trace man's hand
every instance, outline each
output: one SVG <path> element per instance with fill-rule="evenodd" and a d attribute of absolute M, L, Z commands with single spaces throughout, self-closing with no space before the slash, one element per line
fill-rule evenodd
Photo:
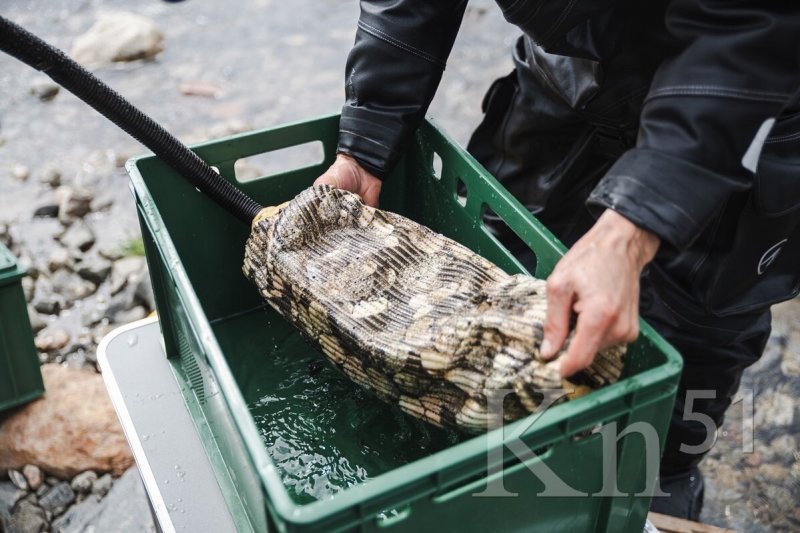
<path fill-rule="evenodd" d="M 548 308 L 541 353 L 543 358 L 550 359 L 559 352 L 568 334 L 570 317 L 573 310 L 577 315 L 577 325 L 566 354 L 562 356 L 561 375 L 567 377 L 589 366 L 598 351 L 618 342 L 633 342 L 639 335 L 638 319 L 639 279 L 644 266 L 654 257 L 660 242 L 657 236 L 638 227 L 621 215 L 611 210 L 606 210 L 593 226 L 560 261 L 547 281 Z"/>
<path fill-rule="evenodd" d="M 326 184 L 358 194 L 367 205 L 377 207 L 382 184 L 381 180 L 365 170 L 350 156 L 343 154 L 338 154 L 336 160 L 325 173 L 315 180 L 314 185 L 321 185 Z"/>

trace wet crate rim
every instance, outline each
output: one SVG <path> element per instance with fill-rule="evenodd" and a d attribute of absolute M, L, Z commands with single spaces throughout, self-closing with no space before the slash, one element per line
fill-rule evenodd
<path fill-rule="evenodd" d="M 249 456 L 267 494 L 267 504 L 283 519 L 298 526 L 333 519 L 322 524 L 327 527 L 344 527 L 363 522 L 390 506 L 396 507 L 419 497 L 445 492 L 471 474 L 454 474 L 456 464 L 463 465 L 465 461 L 486 466 L 487 439 L 497 442 L 503 431 L 514 432 L 530 422 L 530 417 L 460 443 L 346 489 L 329 499 L 303 504 L 295 503 L 284 486 L 278 470 L 267 453 L 252 416 L 224 355 L 160 213 L 140 171 L 140 164 L 153 160 L 155 156 L 141 156 L 128 161 L 126 166 L 131 178 L 131 186 L 150 232 L 158 243 L 162 261 L 170 267 L 178 291 L 177 295 L 189 318 L 189 324 L 206 349 L 206 358 L 226 399 L 236 426 L 247 446 Z M 547 446 L 596 424 L 596 418 L 579 424 L 570 421 L 605 406 L 613 407 L 602 412 L 603 421 L 624 414 L 635 403 L 659 399 L 676 388 L 675 384 L 658 385 L 678 375 L 682 366 L 680 356 L 647 323 L 641 321 L 641 335 L 660 345 L 666 362 L 633 375 L 584 397 L 552 407 L 540 415 L 535 424 L 520 435 L 532 449 Z M 538 238 L 544 238 L 550 247 L 549 265 L 537 266 L 536 274 L 544 278 L 564 250 L 563 246 L 516 200 L 464 150 L 454 146 L 458 154 L 503 203 L 504 209 L 524 218 Z M 338 123 L 338 113 L 326 116 L 243 133 L 194 145 L 193 149 L 203 158 L 213 150 L 216 158 L 238 159 L 244 156 L 227 147 L 237 140 L 255 138 L 261 135 L 275 135 L 314 125 Z M 431 120 L 420 129 L 427 140 L 453 144 Z M 391 502 L 386 501 L 379 495 L 392 494 Z M 398 491 L 405 495 L 397 499 Z"/>

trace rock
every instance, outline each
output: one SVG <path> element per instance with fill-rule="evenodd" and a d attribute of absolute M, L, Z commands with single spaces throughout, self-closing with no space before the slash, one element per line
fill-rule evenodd
<path fill-rule="evenodd" d="M 97 288 L 95 284 L 83 279 L 75 273 L 64 270 L 59 270 L 52 275 L 50 279 L 52 286 L 54 292 L 64 298 L 67 305 L 71 305 L 75 300 L 80 300 L 94 293 Z"/>
<path fill-rule="evenodd" d="M 102 257 L 110 261 L 117 261 L 123 257 L 123 253 L 118 245 L 112 245 L 108 243 L 98 245 L 98 254 Z"/>
<path fill-rule="evenodd" d="M 62 244 L 68 248 L 78 250 L 84 252 L 90 249 L 95 244 L 95 237 L 89 227 L 81 220 L 77 220 L 61 235 L 59 239 Z"/>
<path fill-rule="evenodd" d="M 30 304 L 27 307 L 30 324 L 33 332 L 35 334 L 46 328 L 47 324 L 44 320 L 34 308 Z"/>
<path fill-rule="evenodd" d="M 155 530 L 147 501 L 147 497 L 137 469 L 133 466 L 118 480 L 104 499 L 88 498 L 79 504 L 72 507 L 62 516 L 53 522 L 53 533 L 80 533 L 112 531 L 122 531 L 134 533 L 149 533 Z"/>
<path fill-rule="evenodd" d="M 155 303 L 151 280 L 146 270 L 144 275 L 140 277 L 135 286 L 134 295 L 136 301 L 144 306 L 148 310 L 155 310 Z"/>
<path fill-rule="evenodd" d="M 794 420 L 795 400 L 788 394 L 780 390 L 766 390 L 758 396 L 755 402 L 755 406 L 754 423 L 756 428 L 762 428 L 768 426 L 791 426 Z"/>
<path fill-rule="evenodd" d="M 215 98 L 219 97 L 222 93 L 222 87 L 215 83 L 207 81 L 190 81 L 182 83 L 179 86 L 180 93 L 187 96 L 195 96 Z"/>
<path fill-rule="evenodd" d="M 62 481 L 61 480 L 53 476 L 46 476 L 45 479 L 46 484 L 50 486 L 54 486 L 60 483 Z"/>
<path fill-rule="evenodd" d="M 792 378 L 800 377 L 800 350 L 800 346 L 795 346 L 794 349 L 785 348 L 780 366 L 781 372 L 786 376 Z"/>
<path fill-rule="evenodd" d="M 0 242 L 8 248 L 11 249 L 13 239 L 12 238 L 9 230 L 9 226 L 6 224 L 0 224 Z"/>
<path fill-rule="evenodd" d="M 70 336 L 68 332 L 62 329 L 49 330 L 45 329 L 35 336 L 35 342 L 36 348 L 41 352 L 54 352 L 62 349 L 70 342 Z"/>
<path fill-rule="evenodd" d="M 142 306 L 136 306 L 129 310 L 123 310 L 115 313 L 112 319 L 114 323 L 121 324 L 127 324 L 145 318 L 148 313 Z"/>
<path fill-rule="evenodd" d="M 63 508 L 71 503 L 75 500 L 75 493 L 69 484 L 65 482 L 62 482 L 53 487 L 39 499 L 39 504 L 44 510 L 52 512 L 57 515 L 56 510 Z"/>
<path fill-rule="evenodd" d="M 91 210 L 91 206 L 94 196 L 92 192 L 85 188 L 61 186 L 56 190 L 56 200 L 59 206 L 58 218 L 61 222 L 67 224 L 88 214 Z"/>
<path fill-rule="evenodd" d="M 19 181 L 26 181 L 30 176 L 30 170 L 25 165 L 17 164 L 12 167 L 11 174 L 13 178 Z"/>
<path fill-rule="evenodd" d="M 58 215 L 59 206 L 55 204 L 45 204 L 35 209 L 33 216 L 36 218 L 56 218 Z"/>
<path fill-rule="evenodd" d="M 26 302 L 30 303 L 32 301 L 35 291 L 35 282 L 33 278 L 28 276 L 22 278 L 22 286 L 25 296 Z"/>
<path fill-rule="evenodd" d="M 3 481 L 0 484 L 0 517 L 4 514 L 8 515 L 16 503 L 26 495 L 25 491 L 21 490 L 12 483 Z"/>
<path fill-rule="evenodd" d="M 50 315 L 55 315 L 59 313 L 61 308 L 61 303 L 59 299 L 52 295 L 46 295 L 38 296 L 38 295 L 34 297 L 33 304 L 34 309 L 39 312 Z"/>
<path fill-rule="evenodd" d="M 54 188 L 59 187 L 61 184 L 62 175 L 59 169 L 52 165 L 47 165 L 43 167 L 39 174 L 39 179 L 40 183 L 47 185 Z"/>
<path fill-rule="evenodd" d="M 217 124 L 211 127 L 208 132 L 208 138 L 218 138 L 245 132 L 253 129 L 251 124 L 241 119 L 231 119 L 223 123 Z"/>
<path fill-rule="evenodd" d="M 71 269 L 73 265 L 73 260 L 67 249 L 62 247 L 55 247 L 50 253 L 47 260 L 47 264 L 48 270 L 52 273 L 63 268 Z"/>
<path fill-rule="evenodd" d="M 79 474 L 72 479 L 70 485 L 75 492 L 83 494 L 89 493 L 92 489 L 94 483 L 98 478 L 97 474 L 92 471 L 86 471 Z"/>
<path fill-rule="evenodd" d="M 46 393 L 44 397 L 10 413 L 0 425 L 0 475 L 11 469 L 21 468 L 26 464 L 36 464 L 49 474 L 70 479 L 82 471 L 110 472 L 120 474 L 133 464 L 133 459 L 100 375 L 92 371 L 78 370 L 52 364 L 46 364 L 41 367 Z"/>
<path fill-rule="evenodd" d="M 108 276 L 112 268 L 112 264 L 108 261 L 98 256 L 86 258 L 77 266 L 77 272 L 79 276 L 97 285 L 101 284 Z"/>
<path fill-rule="evenodd" d="M 87 65 L 95 65 L 112 62 L 122 62 L 153 57 L 163 50 L 163 35 L 154 22 L 147 18 L 133 13 L 123 12 L 101 14 L 94 25 L 85 33 L 76 39 L 71 50 L 71 56 L 80 63 Z"/>
<path fill-rule="evenodd" d="M 16 470 L 8 470 L 8 476 L 12 483 L 19 489 L 24 491 L 28 491 L 29 487 L 27 481 L 22 473 Z"/>
<path fill-rule="evenodd" d="M 109 474 L 105 474 L 97 479 L 93 484 L 91 491 L 92 493 L 101 497 L 107 494 L 111 488 L 113 483 L 113 477 Z"/>
<path fill-rule="evenodd" d="M 48 525 L 46 518 L 45 511 L 36 505 L 28 501 L 21 501 L 17 505 L 8 522 L 7 530 L 11 533 L 40 533 L 46 530 Z"/>
<path fill-rule="evenodd" d="M 116 294 L 122 290 L 129 282 L 134 283 L 138 282 L 143 276 L 146 276 L 146 263 L 144 257 L 135 256 L 123 258 L 115 262 L 112 268 L 111 281 L 111 295 Z"/>
<path fill-rule="evenodd" d="M 26 479 L 29 487 L 31 490 L 36 491 L 43 485 L 44 481 L 44 476 L 41 470 L 38 466 L 29 464 L 24 466 L 22 472 Z"/>
<path fill-rule="evenodd" d="M 47 77 L 44 76 L 38 77 L 31 83 L 30 93 L 43 101 L 50 101 L 57 95 L 60 89 L 60 86 Z"/>

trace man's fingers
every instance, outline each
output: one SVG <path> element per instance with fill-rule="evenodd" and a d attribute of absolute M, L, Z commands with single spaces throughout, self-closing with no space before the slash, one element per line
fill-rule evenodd
<path fill-rule="evenodd" d="M 568 333 L 570 316 L 573 297 L 573 292 L 568 284 L 562 282 L 557 276 L 551 276 L 547 283 L 547 315 L 544 328 L 544 334 L 540 354 L 543 359 L 550 359 L 557 354 L 564 342 Z"/>
<path fill-rule="evenodd" d="M 590 365 L 599 349 L 613 318 L 605 306 L 587 306 L 578 316 L 575 332 L 566 354 L 561 358 L 561 377 L 568 377 Z"/>

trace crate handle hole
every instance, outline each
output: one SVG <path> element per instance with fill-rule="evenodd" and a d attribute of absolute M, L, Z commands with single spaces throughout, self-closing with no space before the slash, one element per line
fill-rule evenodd
<path fill-rule="evenodd" d="M 495 239 L 509 251 L 529 273 L 535 272 L 537 263 L 536 255 L 528 244 L 506 223 L 504 219 L 487 205 L 487 204 L 483 204 L 481 210 L 482 214 L 481 221 L 484 231 L 490 235 Z"/>
<path fill-rule="evenodd" d="M 461 206 L 466 206 L 468 197 L 468 188 L 465 182 L 458 176 L 456 179 L 456 189 L 455 193 L 456 195 L 456 199 Z"/>
<path fill-rule="evenodd" d="M 434 151 L 432 161 L 432 173 L 434 178 L 441 181 L 443 169 L 443 162 L 442 158 L 438 153 Z"/>
<path fill-rule="evenodd" d="M 284 173 L 316 166 L 324 162 L 324 147 L 322 141 L 317 140 L 286 147 L 239 159 L 234 163 L 234 170 L 237 181 L 241 183 L 245 183 L 254 181 Z"/>

